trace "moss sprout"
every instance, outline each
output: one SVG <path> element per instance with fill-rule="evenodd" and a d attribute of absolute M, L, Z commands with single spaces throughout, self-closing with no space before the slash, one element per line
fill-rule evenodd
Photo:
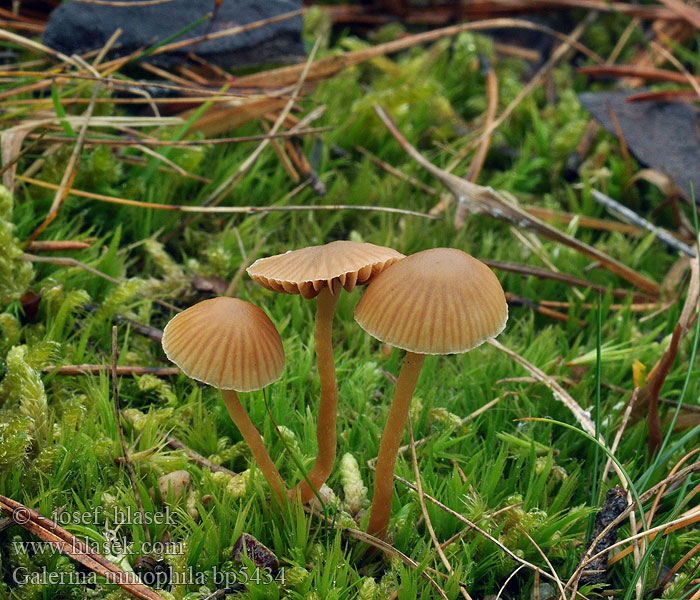
<path fill-rule="evenodd" d="M 161 403 L 168 405 L 173 405 L 177 404 L 177 399 L 176 395 L 169 384 L 162 379 L 150 374 L 147 374 L 136 377 L 139 390 L 146 392 L 155 392 L 156 395 Z"/>
<path fill-rule="evenodd" d="M 0 185 L 0 247 L 2 251 L 0 255 L 0 307 L 20 297 L 28 287 L 33 278 L 33 270 L 30 263 L 16 260 L 22 255 L 22 251 L 13 235 L 14 231 L 13 216 L 13 199 L 11 193 L 4 187 Z"/>
<path fill-rule="evenodd" d="M 231 495 L 233 499 L 238 500 L 244 498 L 247 494 L 248 485 L 251 478 L 250 468 L 232 477 L 226 473 L 219 471 L 212 474 L 212 479 L 216 482 L 223 484 L 227 492 Z"/>
<path fill-rule="evenodd" d="M 32 445 L 32 438 L 29 432 L 31 424 L 30 418 L 25 417 L 10 417 L 8 415 L 0 419 L 0 472 L 5 473 L 21 468 L 23 462 Z"/>
<path fill-rule="evenodd" d="M 7 353 L 7 373 L 0 386 L 0 404 L 6 407 L 17 407 L 19 414 L 27 419 L 29 425 L 28 432 L 31 437 L 34 455 L 38 454 L 45 445 L 51 441 L 51 429 L 47 397 L 39 372 L 28 363 L 27 356 L 27 346 L 15 346 Z"/>
<path fill-rule="evenodd" d="M 378 586 L 374 578 L 369 577 L 365 577 L 363 580 L 358 592 L 358 600 L 375 600 L 378 596 Z"/>
<path fill-rule="evenodd" d="M 339 471 L 344 494 L 343 509 L 351 515 L 356 515 L 361 509 L 366 508 L 369 504 L 369 500 L 367 496 L 368 491 L 362 479 L 358 463 L 354 456 L 350 453 L 346 453 L 342 457 L 340 462 Z"/>

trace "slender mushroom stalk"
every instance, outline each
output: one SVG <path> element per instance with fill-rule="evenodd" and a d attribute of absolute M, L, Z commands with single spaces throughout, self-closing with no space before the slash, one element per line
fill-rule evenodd
<path fill-rule="evenodd" d="M 332 344 L 332 322 L 341 287 L 350 293 L 356 285 L 364 285 L 384 269 L 404 256 L 392 249 L 365 243 L 339 240 L 322 246 L 313 246 L 257 260 L 247 271 L 252 279 L 264 287 L 273 291 L 300 295 L 306 299 L 318 298 L 315 325 L 315 345 L 321 389 L 317 426 L 317 457 L 305 480 L 300 482 L 290 493 L 291 497 L 299 497 L 303 503 L 308 502 L 327 480 L 335 463 L 337 439 L 336 426 L 338 395 Z"/>
<path fill-rule="evenodd" d="M 265 447 L 261 436 L 243 407 L 235 390 L 221 390 L 222 398 L 232 420 L 239 430 L 244 440 L 249 447 L 255 462 L 269 484 L 276 497 L 281 502 L 286 498 L 286 487 L 275 465 Z"/>
<path fill-rule="evenodd" d="M 308 483 L 305 479 L 290 493 L 294 495 L 299 494 L 302 504 L 307 502 L 314 496 L 314 489 L 318 491 L 328 478 L 332 470 L 336 458 L 337 432 L 336 424 L 338 400 L 338 390 L 332 343 L 332 324 L 340 292 L 340 286 L 336 284 L 334 292 L 328 287 L 322 288 L 318 295 L 314 333 L 315 339 L 315 349 L 320 380 L 321 392 L 318 413 L 316 434 L 318 449 L 316 461 L 307 475 Z"/>
<path fill-rule="evenodd" d="M 426 354 L 449 354 L 466 352 L 502 332 L 507 320 L 507 306 L 504 293 L 497 278 L 487 266 L 459 249 L 438 248 L 417 253 L 398 262 L 386 269 L 372 281 L 355 310 L 355 319 L 364 330 L 375 338 L 407 351 L 379 449 L 375 477 L 375 486 L 368 528 L 369 533 L 382 538 L 386 535 L 390 516 L 395 464 L 412 397 Z"/>
<path fill-rule="evenodd" d="M 411 401 L 424 360 L 426 355 L 407 352 L 397 382 L 393 400 L 381 440 L 376 466 L 375 477 L 375 485 L 371 507 L 370 517 L 367 532 L 381 538 L 385 537 L 390 519 L 393 490 L 393 479 L 398 452 L 407 421 Z"/>

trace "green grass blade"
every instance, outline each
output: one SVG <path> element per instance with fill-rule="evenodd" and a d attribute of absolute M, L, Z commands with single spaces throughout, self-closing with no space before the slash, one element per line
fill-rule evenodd
<path fill-rule="evenodd" d="M 61 104 L 57 85 L 54 82 L 51 86 L 51 96 L 55 111 L 60 121 L 60 123 L 67 136 L 75 137 L 76 134 L 69 122 L 66 120 L 67 114 L 62 104 Z"/>

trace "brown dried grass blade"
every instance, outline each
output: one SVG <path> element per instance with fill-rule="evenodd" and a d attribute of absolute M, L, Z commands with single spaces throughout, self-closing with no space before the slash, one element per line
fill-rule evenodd
<path fill-rule="evenodd" d="M 634 414 L 638 421 L 640 407 L 646 407 L 648 426 L 648 445 L 650 457 L 654 455 L 661 446 L 662 440 L 661 422 L 658 411 L 659 395 L 660 390 L 667 376 L 676 357 L 681 336 L 682 328 L 679 322 L 674 329 L 671 342 L 654 369 L 653 376 L 640 391 L 638 401 L 635 407 Z"/>
<path fill-rule="evenodd" d="M 567 212 L 556 211 L 533 205 L 523 205 L 524 210 L 536 217 L 544 221 L 557 224 L 569 224 L 576 218 L 579 226 L 592 229 L 607 231 L 616 231 L 632 235 L 642 235 L 645 231 L 641 228 L 630 224 L 604 219 L 589 217 Z"/>
<path fill-rule="evenodd" d="M 486 79 L 487 95 L 488 102 L 484 120 L 484 130 L 490 133 L 483 137 L 474 157 L 469 167 L 466 175 L 466 179 L 475 184 L 481 171 L 490 147 L 492 137 L 495 130 L 493 124 L 495 120 L 499 97 L 498 88 L 498 81 L 495 73 L 493 69 L 489 69 Z M 463 227 L 468 214 L 468 210 L 462 202 L 458 202 L 457 209 L 455 213 L 454 222 L 455 229 L 459 230 Z"/>
<path fill-rule="evenodd" d="M 432 42 L 445 37 L 455 36 L 464 31 L 476 31 L 500 27 L 509 28 L 519 28 L 539 31 L 569 43 L 578 50 L 590 56 L 592 54 L 589 49 L 567 36 L 545 26 L 518 19 L 500 18 L 460 24 L 408 36 L 369 48 L 320 59 L 313 63 L 308 71 L 307 82 L 329 77 L 351 66 L 388 54 L 393 53 L 421 44 Z M 252 74 L 238 78 L 232 85 L 236 87 L 276 87 L 292 85 L 299 79 L 306 62 L 290 66 Z M 601 62 L 600 57 L 595 57 Z"/>
<path fill-rule="evenodd" d="M 642 92 L 628 96 L 625 100 L 627 102 L 679 102 L 698 101 L 697 93 L 694 89 L 688 88 L 682 89 Z"/>
<path fill-rule="evenodd" d="M 519 525 L 517 525 L 518 530 L 526 537 L 535 548 L 546 563 L 551 572 L 558 589 L 561 595 L 562 600 L 566 599 L 565 593 L 562 582 L 547 555 L 531 536 L 527 532 L 526 530 Z M 536 582 L 535 586 L 538 593 L 539 594 L 538 584 Z M 539 572 L 535 572 L 535 576 L 539 579 Z"/>
<path fill-rule="evenodd" d="M 700 453 L 700 448 L 696 448 L 687 453 L 680 459 L 677 462 L 669 472 L 669 476 L 675 475 L 682 466 L 691 458 L 699 453 Z M 664 484 L 659 490 L 655 498 L 651 508 L 648 512 L 648 517 L 650 523 L 652 521 L 660 503 L 662 497 L 668 486 Z M 689 495 L 684 500 L 689 500 Z M 697 492 L 697 486 L 695 490 Z"/>
<path fill-rule="evenodd" d="M 435 196 L 439 194 L 436 190 L 413 177 L 406 174 L 387 163 L 365 148 L 360 146 L 355 146 L 355 150 L 367 158 L 376 165 L 388 173 L 399 179 L 408 183 L 412 186 L 430 195 Z M 444 207 L 440 211 L 431 210 L 429 214 L 437 215 L 444 211 Z"/>
<path fill-rule="evenodd" d="M 658 589 L 662 592 L 668 585 L 680 569 L 694 556 L 700 551 L 700 542 L 690 550 L 672 567 L 659 584 Z"/>
<path fill-rule="evenodd" d="M 158 203 L 151 203 L 88 192 L 71 188 L 69 193 L 78 196 L 104 202 L 151 209 L 204 214 L 208 213 L 227 214 L 237 213 L 250 214 L 272 212 L 299 211 L 318 211 L 351 210 L 386 212 L 418 217 L 437 221 L 439 217 L 419 212 L 396 208 L 366 205 L 298 205 L 276 206 L 210 206 L 188 205 L 170 205 Z M 41 187 L 49 189 L 57 189 L 58 185 L 22 176 L 16 176 L 20 180 Z M 36 256 L 31 260 L 37 260 Z"/>
<path fill-rule="evenodd" d="M 660 0 L 660 2 L 677 14 L 697 29 L 700 29 L 700 10 L 681 0 Z"/>
<path fill-rule="evenodd" d="M 59 367 L 46 367 L 43 372 L 64 376 L 78 376 L 105 373 L 110 372 L 111 367 L 105 365 L 95 364 L 79 364 L 75 365 L 66 365 Z M 118 376 L 131 375 L 143 375 L 147 374 L 159 377 L 164 377 L 179 376 L 180 370 L 175 367 L 155 367 L 133 366 L 122 365 L 117 367 L 116 372 Z"/>
<path fill-rule="evenodd" d="M 214 138 L 179 140 L 163 140 L 150 137 L 140 137 L 139 144 L 150 147 L 196 147 L 208 145 L 218 145 L 257 141 L 261 141 L 265 139 L 293 137 L 326 132 L 335 129 L 334 125 L 312 128 L 301 128 L 288 131 L 279 131 L 273 136 L 266 134 L 221 138 Z M 112 147 L 135 146 L 137 142 L 133 139 L 91 137 L 84 140 L 84 145 L 104 145 Z M 29 134 L 30 139 L 41 139 L 51 142 L 72 142 L 73 138 L 57 135 L 45 135 Z"/>
<path fill-rule="evenodd" d="M 620 151 L 624 161 L 628 175 L 631 179 L 633 172 L 631 158 L 625 137 L 617 115 L 611 106 L 608 107 L 608 112 L 620 145 Z"/>
<path fill-rule="evenodd" d="M 506 300 L 509 306 L 524 306 L 548 317 L 564 322 L 569 322 L 569 316 L 544 305 L 541 305 L 538 301 L 508 292 L 505 293 Z M 586 327 L 586 322 L 579 320 L 577 324 L 581 327 Z"/>
<path fill-rule="evenodd" d="M 678 518 L 668 523 L 657 526 L 620 541 L 609 547 L 610 549 L 621 546 L 631 541 L 648 536 L 648 542 L 653 541 L 659 533 L 666 535 L 680 529 L 696 523 L 700 521 L 700 505 L 684 513 Z M 608 565 L 611 565 L 633 552 L 633 546 L 630 546 L 617 553 L 609 559 Z"/>
<path fill-rule="evenodd" d="M 559 281 L 571 286 L 577 286 L 592 289 L 603 294 L 609 291 L 614 297 L 621 298 L 625 298 L 632 294 L 632 299 L 636 301 L 647 301 L 654 298 L 654 297 L 632 292 L 622 289 L 613 289 L 567 274 L 525 264 L 503 261 L 497 261 L 481 258 L 481 262 L 493 269 L 517 273 L 523 275 Z"/>
<path fill-rule="evenodd" d="M 90 247 L 90 244 L 86 242 L 69 240 L 59 240 L 55 241 L 36 241 L 30 244 L 26 251 L 31 253 L 36 252 L 73 251 L 86 249 Z"/>
<path fill-rule="evenodd" d="M 214 105 L 193 123 L 191 130 L 201 132 L 208 137 L 220 135 L 229 131 L 249 121 L 259 118 L 272 111 L 276 111 L 283 108 L 287 102 L 284 98 L 270 97 L 243 101 L 232 101 L 228 103 Z M 180 116 L 187 120 L 196 109 L 184 112 Z"/>
<path fill-rule="evenodd" d="M 661 388 L 675 359 L 680 341 L 689 330 L 692 319 L 698 309 L 698 303 L 700 299 L 700 260 L 697 256 L 690 260 L 691 276 L 686 297 L 679 321 L 674 330 L 671 341 L 664 353 L 648 375 L 645 386 L 641 389 L 638 400 L 633 408 L 632 413 L 633 422 L 640 420 L 648 413 L 651 420 L 650 427 L 654 426 L 654 432 L 650 432 L 649 449 L 654 452 L 660 445 L 660 424 L 658 414 L 658 399 Z"/>
<path fill-rule="evenodd" d="M 623 2 L 613 2 L 598 0 L 481 0 L 477 2 L 444 3 L 427 6 L 411 6 L 406 14 L 402 16 L 402 21 L 411 24 L 440 24 L 450 20 L 467 20 L 471 21 L 488 18 L 495 15 L 542 12 L 556 10 L 576 9 L 605 12 L 614 12 L 646 20 L 660 20 L 677 21 L 682 18 L 667 7 L 656 5 L 640 5 Z M 378 25 L 397 20 L 395 16 L 379 13 L 371 7 L 343 4 L 325 7 L 334 23 L 360 23 Z"/>
<path fill-rule="evenodd" d="M 491 188 L 476 185 L 435 166 L 426 159 L 409 143 L 383 108 L 375 105 L 375 110 L 395 138 L 406 152 L 417 162 L 444 184 L 457 198 L 461 198 L 472 212 L 486 214 L 500 220 L 504 220 L 522 228 L 526 228 L 571 248 L 598 261 L 604 266 L 646 293 L 658 297 L 660 290 L 657 283 L 641 275 L 617 260 L 591 246 L 563 233 L 540 220 L 508 201 Z"/>
<path fill-rule="evenodd" d="M 641 179 L 657 187 L 664 195 L 667 201 L 674 201 L 679 198 L 684 200 L 689 204 L 691 204 L 690 200 L 685 191 L 677 186 L 673 180 L 666 174 L 654 169 L 646 168 L 637 171 L 627 184 L 627 188 L 631 186 Z M 673 231 L 668 232 L 678 239 L 683 241 L 683 236 Z M 693 232 L 693 227 L 688 222 L 687 229 L 689 232 Z M 645 226 L 640 224 L 639 227 L 642 232 Z"/>
<path fill-rule="evenodd" d="M 651 67 L 627 65 L 602 65 L 600 66 L 581 67 L 576 69 L 577 72 L 583 74 L 595 77 L 637 77 L 649 81 L 661 81 L 687 84 L 687 77 L 680 73 L 671 70 Z M 700 78 L 697 79 L 700 83 Z"/>
<path fill-rule="evenodd" d="M 466 178 L 475 184 L 481 171 L 490 146 L 493 132 L 492 125 L 496 117 L 496 113 L 498 106 L 499 97 L 498 88 L 498 80 L 493 69 L 489 69 L 486 79 L 487 95 L 488 102 L 484 120 L 484 129 L 492 133 L 484 137 L 469 167 Z"/>
<path fill-rule="evenodd" d="M 695 407 L 689 407 L 691 408 L 682 407 L 673 426 L 673 431 L 676 432 L 682 431 L 693 428 L 700 424 L 700 411 Z M 667 418 L 665 424 L 670 426 L 670 419 Z"/>
<path fill-rule="evenodd" d="M 671 307 L 674 302 L 668 302 L 660 305 L 657 301 L 652 303 L 614 304 L 609 305 L 609 310 L 618 310 L 627 309 L 631 312 L 642 312 Z M 568 309 L 575 304 L 570 302 L 543 300 L 539 300 L 538 304 L 544 307 Z M 582 303 L 578 305 L 581 309 L 593 310 L 597 309 L 598 304 L 586 303 Z"/>

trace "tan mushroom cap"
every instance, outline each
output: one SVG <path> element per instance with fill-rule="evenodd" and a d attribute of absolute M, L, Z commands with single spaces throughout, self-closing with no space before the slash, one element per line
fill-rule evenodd
<path fill-rule="evenodd" d="M 284 368 L 285 360 L 281 338 L 274 325 L 265 312 L 253 304 L 235 298 L 219 297 L 200 302 L 185 310 L 169 321 L 164 330 L 162 345 L 167 357 L 185 372 L 189 377 L 221 389 L 232 389 L 243 392 L 262 388 L 279 378 Z"/>
<path fill-rule="evenodd" d="M 349 292 L 357 285 L 362 285 L 390 265 L 405 256 L 392 249 L 368 243 L 345 241 L 335 241 L 325 245 L 308 247 L 258 260 L 246 270 L 252 279 L 269 290 L 291 294 L 300 294 L 307 299 L 315 298 L 321 289 L 327 286 L 332 290 L 336 280 Z"/>
<path fill-rule="evenodd" d="M 445 354 L 466 352 L 500 333 L 505 327 L 508 311 L 504 292 L 495 274 L 484 264 L 461 250 L 449 248 L 436 248 L 411 255 L 382 272 L 368 287 L 355 310 L 355 319 L 364 330 L 375 338 L 394 346 L 420 354 Z"/>

